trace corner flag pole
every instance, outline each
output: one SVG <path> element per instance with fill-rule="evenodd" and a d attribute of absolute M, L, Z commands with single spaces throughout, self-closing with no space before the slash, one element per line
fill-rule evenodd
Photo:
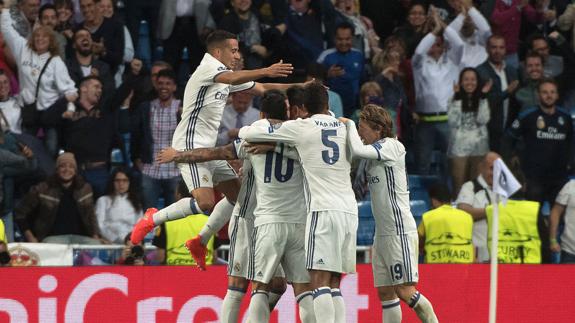
<path fill-rule="evenodd" d="M 498 280 L 498 241 L 499 219 L 499 194 L 495 193 L 495 198 L 493 210 L 492 224 L 491 237 L 491 248 L 490 271 L 490 284 L 489 307 L 489 323 L 495 323 L 496 321 L 497 298 Z"/>

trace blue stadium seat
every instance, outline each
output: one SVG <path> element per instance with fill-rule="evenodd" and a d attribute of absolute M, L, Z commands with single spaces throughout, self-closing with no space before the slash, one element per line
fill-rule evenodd
<path fill-rule="evenodd" d="M 136 53 L 135 57 L 141 59 L 144 65 L 149 69 L 151 66 L 152 54 L 150 48 L 150 33 L 148 21 L 142 20 L 139 27 L 138 44 L 137 48 L 135 49 Z"/>
<path fill-rule="evenodd" d="M 368 201 L 362 201 L 358 202 L 358 214 L 359 218 L 358 220 L 357 241 L 356 239 L 357 245 L 373 245 L 373 238 L 375 230 L 375 221 L 372 215 L 371 203 L 368 199 Z"/>
<path fill-rule="evenodd" d="M 418 226 L 420 222 L 421 222 L 423 213 L 424 213 L 430 210 L 430 204 L 425 200 L 411 200 L 410 203 L 410 207 L 412 214 L 414 217 Z"/>

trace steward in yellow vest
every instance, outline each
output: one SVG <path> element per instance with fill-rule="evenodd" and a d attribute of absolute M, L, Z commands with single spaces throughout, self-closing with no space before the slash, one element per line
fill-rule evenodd
<path fill-rule="evenodd" d="M 450 194 L 446 187 L 442 186 L 433 186 L 429 190 L 432 206 L 434 209 L 423 214 L 423 218 L 418 230 L 420 237 L 420 245 L 423 241 L 423 248 L 425 256 L 425 263 L 473 263 L 475 258 L 474 247 L 472 243 L 473 217 L 468 213 L 450 206 Z"/>
<path fill-rule="evenodd" d="M 525 201 L 508 200 L 506 207 L 499 203 L 499 226 L 498 261 L 501 263 L 523 263 L 536 264 L 541 263 L 541 243 L 538 231 L 537 221 L 539 209 L 539 202 Z M 488 225 L 488 245 L 491 255 L 491 225 L 493 217 L 493 206 L 489 205 L 486 210 Z"/>
<path fill-rule="evenodd" d="M 187 240 L 198 235 L 201 229 L 207 221 L 208 216 L 201 214 L 188 216 L 174 221 L 165 222 L 157 229 L 153 244 L 160 249 L 164 249 L 165 253 L 165 264 L 170 265 L 197 265 L 184 245 Z M 213 236 L 209 241 L 207 247 L 206 264 L 210 266 L 213 262 Z"/>

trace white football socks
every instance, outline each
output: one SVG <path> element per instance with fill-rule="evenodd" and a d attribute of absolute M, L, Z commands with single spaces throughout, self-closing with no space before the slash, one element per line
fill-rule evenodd
<path fill-rule="evenodd" d="M 409 306 L 413 308 L 418 316 L 422 322 L 427 323 L 437 323 L 438 321 L 433 309 L 432 305 L 426 297 L 417 291 L 411 298 L 409 302 Z"/>
<path fill-rule="evenodd" d="M 313 299 L 314 311 L 316 319 L 316 322 L 329 323 L 335 323 L 335 311 L 334 304 L 332 299 L 331 290 L 329 286 L 325 286 L 314 290 L 313 293 Z"/>
<path fill-rule="evenodd" d="M 402 317 L 402 313 L 400 303 L 400 298 L 395 299 L 381 302 L 383 311 L 383 323 L 401 323 Z"/>
<path fill-rule="evenodd" d="M 221 311 L 221 323 L 237 323 L 238 321 L 239 314 L 241 303 L 246 292 L 239 290 L 232 287 L 228 287 L 227 292 L 223 301 Z"/>
<path fill-rule="evenodd" d="M 269 305 L 268 292 L 261 290 L 254 290 L 252 293 L 251 299 L 248 311 L 248 322 L 268 322 L 270 315 Z"/>
<path fill-rule="evenodd" d="M 213 210 L 209 216 L 208 220 L 204 226 L 201 230 L 199 234 L 201 237 L 201 243 L 205 246 L 213 235 L 217 233 L 230 219 L 233 212 L 234 204 L 230 202 L 227 198 L 223 198 L 216 204 Z"/>
<path fill-rule="evenodd" d="M 344 301 L 341 292 L 339 288 L 332 288 L 331 290 L 332 300 L 334 305 L 335 321 L 337 323 L 345 323 L 346 321 L 346 310 Z"/>

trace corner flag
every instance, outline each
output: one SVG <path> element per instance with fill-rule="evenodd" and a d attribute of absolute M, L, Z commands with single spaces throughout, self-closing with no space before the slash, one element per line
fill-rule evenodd
<path fill-rule="evenodd" d="M 493 183 L 493 192 L 500 195 L 504 200 L 504 205 L 507 198 L 508 198 L 521 188 L 521 185 L 513 175 L 501 158 L 499 158 L 494 162 Z"/>

